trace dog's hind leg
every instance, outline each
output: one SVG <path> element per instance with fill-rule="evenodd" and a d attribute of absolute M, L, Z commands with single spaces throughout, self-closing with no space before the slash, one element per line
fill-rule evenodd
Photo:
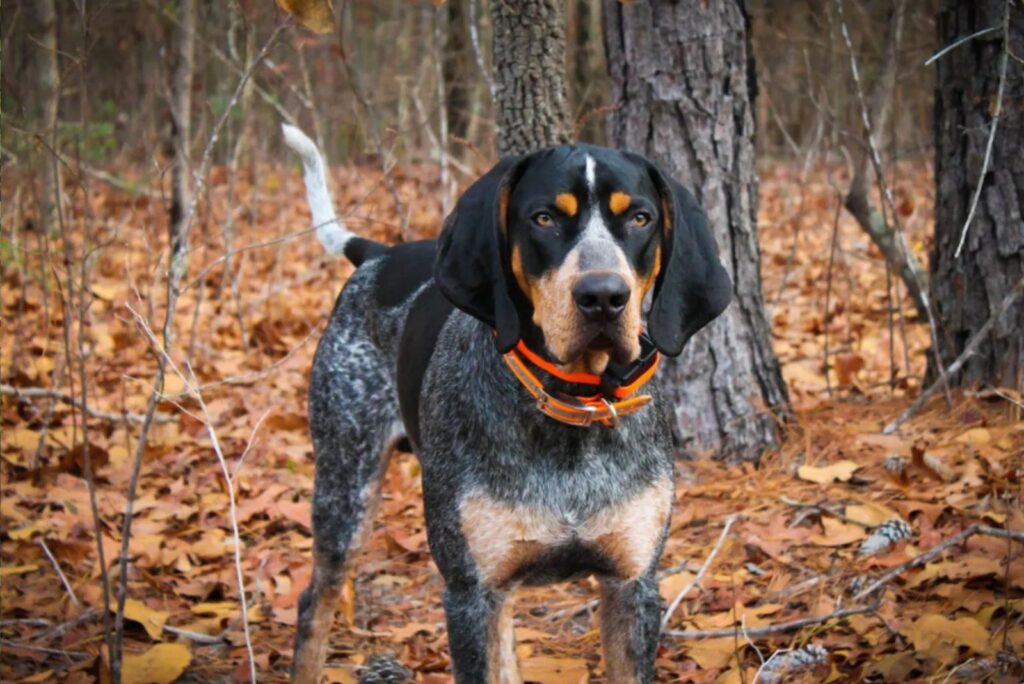
<path fill-rule="evenodd" d="M 403 437 L 392 383 L 366 342 L 351 339 L 344 331 L 332 336 L 329 330 L 321 344 L 311 378 L 310 405 L 310 423 L 316 454 L 316 469 L 312 513 L 314 540 L 314 569 L 311 583 L 301 596 L 292 670 L 292 682 L 316 684 L 324 660 L 327 642 L 349 565 L 372 528 L 372 519 L 380 497 L 381 481 L 393 448 Z"/>

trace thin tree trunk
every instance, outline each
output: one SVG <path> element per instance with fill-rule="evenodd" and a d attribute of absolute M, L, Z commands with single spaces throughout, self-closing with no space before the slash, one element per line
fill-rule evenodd
<path fill-rule="evenodd" d="M 492 0 L 490 5 L 493 28 L 493 54 L 499 57 L 493 60 L 495 71 L 495 105 L 498 131 L 497 144 L 499 156 L 522 154 L 548 146 L 569 142 L 571 130 L 567 104 L 565 77 L 565 17 L 564 0 Z"/>
<path fill-rule="evenodd" d="M 32 9 L 34 24 L 34 42 L 32 56 L 35 74 L 35 90 L 38 100 L 38 123 L 37 129 L 46 142 L 39 157 L 39 172 L 42 183 L 40 199 L 40 221 L 43 231 L 56 230 L 56 219 L 57 193 L 61 191 L 61 176 L 58 164 L 50 149 L 56 147 L 58 136 L 57 128 L 60 93 L 60 78 L 57 47 L 56 10 L 54 0 L 37 0 L 29 4 Z"/>
<path fill-rule="evenodd" d="M 871 143 L 868 135 L 873 135 L 876 149 L 881 149 L 891 110 L 892 89 L 895 82 L 898 54 L 904 20 L 905 0 L 897 0 L 888 19 L 886 30 L 885 47 L 879 72 L 868 98 L 868 109 L 872 130 L 864 132 L 864 140 L 854 164 L 855 172 L 844 202 L 845 207 L 880 250 L 901 278 L 915 303 L 919 316 L 925 319 L 928 314 L 926 300 L 921 294 L 927 287 L 927 274 L 913 254 L 901 248 L 895 226 L 887 223 L 884 214 L 872 205 L 870 198 L 870 189 L 872 176 Z"/>
<path fill-rule="evenodd" d="M 1004 0 L 945 0 L 937 18 L 939 45 L 943 47 L 990 26 L 998 28 L 949 51 L 937 60 L 935 104 L 936 183 L 935 244 L 931 257 L 931 293 L 939 324 L 939 352 L 945 366 L 958 356 L 970 338 L 983 326 L 1024 273 L 1024 167 L 1020 151 L 1024 149 L 1024 70 L 1014 57 L 1024 55 L 1024 8 Z M 1024 306 L 1010 307 L 995 323 L 987 344 L 981 345 L 951 381 L 965 385 L 994 385 L 1024 390 Z M 956 254 L 978 183 L 984 183 L 960 255 Z M 984 161 L 996 112 L 1000 116 L 986 169 Z M 1005 77 L 1001 101 L 999 90 L 1003 72 Z"/>
<path fill-rule="evenodd" d="M 734 282 L 736 298 L 724 315 L 690 342 L 683 355 L 666 366 L 675 406 L 675 428 L 685 450 L 733 459 L 756 459 L 766 447 L 776 444 L 778 422 L 788 411 L 787 393 L 774 352 L 763 300 L 756 221 L 757 185 L 753 139 L 756 84 L 749 38 L 749 19 L 742 1 L 660 0 L 633 3 L 605 0 L 605 34 L 614 110 L 610 118 L 609 139 L 617 146 L 644 154 L 693 191 L 707 213 L 724 263 Z"/>
<path fill-rule="evenodd" d="M 177 60 L 172 87 L 170 146 L 173 151 L 172 192 L 170 212 L 171 252 L 175 259 L 184 259 L 185 246 L 178 243 L 184 238 L 186 213 L 191 201 L 190 157 L 192 88 L 194 68 L 194 50 L 196 26 L 196 0 L 178 0 Z M 184 261 L 174 267 L 184 269 Z"/>
<path fill-rule="evenodd" d="M 442 70 L 446 93 L 446 107 L 448 135 L 465 140 L 468 133 L 471 114 L 471 98 L 473 87 L 472 75 L 475 70 L 469 39 L 465 13 L 465 1 L 453 0 L 446 3 L 447 23 L 443 53 Z"/>

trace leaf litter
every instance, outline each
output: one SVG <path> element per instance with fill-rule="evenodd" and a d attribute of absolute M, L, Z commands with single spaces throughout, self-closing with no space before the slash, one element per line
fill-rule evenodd
<path fill-rule="evenodd" d="M 829 179 L 845 182 L 842 169 L 816 169 L 804 184 L 805 210 L 797 214 L 800 170 L 780 164 L 762 170 L 760 213 L 763 279 L 774 342 L 796 413 L 784 443 L 755 465 L 681 459 L 673 523 L 658 578 L 666 601 L 693 581 L 730 514 L 741 513 L 711 565 L 670 618 L 670 631 L 731 630 L 731 636 L 691 640 L 666 635 L 657 651 L 657 681 L 705 682 L 754 681 L 839 681 L 1017 681 L 1024 644 L 1024 565 L 1021 544 L 977 534 L 886 584 L 873 611 L 759 636 L 759 629 L 847 609 L 856 590 L 975 523 L 1024 531 L 1020 494 L 1024 429 L 1010 392 L 956 395 L 951 409 L 938 397 L 893 436 L 880 429 L 914 399 L 925 370 L 928 332 L 905 297 L 896 302 L 908 320 L 889 331 L 883 258 L 846 215 L 840 219 L 835 270 L 829 275 L 827 253 L 836 198 Z M 310 509 L 314 461 L 305 418 L 305 391 L 316 337 L 351 266 L 325 257 L 311 234 L 297 169 L 263 167 L 255 177 L 241 171 L 234 196 L 250 198 L 236 220 L 235 245 L 273 244 L 236 253 L 226 271 L 223 236 L 216 230 L 229 214 L 226 173 L 216 168 L 202 209 L 208 244 L 195 237 L 190 278 L 174 319 L 181 338 L 192 341 L 192 365 L 236 483 L 244 576 L 258 672 L 263 681 L 286 680 L 299 596 L 311 576 Z M 144 456 L 129 563 L 125 680 L 158 682 L 245 679 L 248 673 L 234 573 L 226 492 L 198 408 L 172 375 Z M 8 681 L 103 680 L 100 572 L 81 453 L 81 423 L 68 402 L 4 395 L 2 404 L 0 618 L 0 677 Z M 90 434 L 107 564 L 115 572 L 137 424 L 123 418 L 144 412 L 156 363 L 127 307 L 154 321 L 162 316 L 166 210 L 157 200 L 91 186 L 87 218 L 79 195 L 69 206 L 70 241 L 80 253 L 87 219 L 95 246 L 89 276 L 91 299 L 82 336 L 90 385 Z M 373 534 L 356 560 L 330 641 L 326 680 L 353 683 L 370 658 L 390 653 L 422 683 L 451 682 L 439 576 L 426 547 L 418 463 L 404 453 L 392 460 Z M 3 266 L 4 384 L 69 391 L 57 277 L 65 278 L 59 238 L 24 232 L 21 257 Z M 517 651 L 527 680 L 550 684 L 604 680 L 593 579 L 520 592 L 517 603 Z M 398 217 L 376 169 L 349 166 L 332 172 L 339 209 L 355 232 L 388 242 L 398 239 Z M 393 171 L 415 235 L 435 235 L 441 221 L 440 191 L 432 167 L 396 167 Z M 917 199 L 903 204 L 910 245 L 923 258 L 930 248 L 932 180 L 926 167 L 900 166 L 896 194 Z M 832 278 L 832 311 L 824 311 L 826 283 Z M 24 180 L 5 173 L 4 186 Z"/>

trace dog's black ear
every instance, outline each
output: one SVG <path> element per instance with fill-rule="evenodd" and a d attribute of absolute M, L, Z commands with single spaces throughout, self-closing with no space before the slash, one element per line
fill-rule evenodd
<path fill-rule="evenodd" d="M 662 198 L 663 228 L 665 232 L 662 253 L 662 267 L 656 282 L 647 325 L 648 333 L 659 350 L 670 357 L 679 355 L 687 342 L 693 335 L 724 311 L 732 298 L 732 285 L 728 275 L 718 258 L 716 245 L 705 215 L 692 193 L 648 162 L 651 174 Z"/>
<path fill-rule="evenodd" d="M 509 259 L 507 243 L 507 215 L 508 199 L 524 160 L 521 156 L 504 159 L 467 189 L 458 201 L 455 208 L 446 219 L 438 244 L 438 253 L 434 268 L 434 277 L 442 293 L 452 304 L 495 329 L 496 333 L 495 344 L 502 354 L 514 347 L 520 337 L 520 322 L 509 289 Z"/>

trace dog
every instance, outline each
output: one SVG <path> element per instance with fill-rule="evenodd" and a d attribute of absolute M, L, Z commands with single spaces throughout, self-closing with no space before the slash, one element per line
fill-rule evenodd
<path fill-rule="evenodd" d="M 517 586 L 546 584 L 594 574 L 600 580 L 602 641 L 608 682 L 651 682 L 659 633 L 660 599 L 654 575 L 668 530 L 674 492 L 673 449 L 668 406 L 655 379 L 661 355 L 678 356 L 689 338 L 726 309 L 733 291 L 704 214 L 692 194 L 640 155 L 589 145 L 560 146 L 502 160 L 467 189 L 445 221 L 439 239 L 386 246 L 351 234 L 335 215 L 322 158 L 314 143 L 295 127 L 284 126 L 285 142 L 301 156 L 314 227 L 325 248 L 357 266 L 338 298 L 314 357 L 309 387 L 309 420 L 316 458 L 313 502 L 314 568 L 310 585 L 301 596 L 291 681 L 317 682 L 347 566 L 368 534 L 390 452 L 408 446 L 420 458 L 428 544 L 446 585 L 443 598 L 454 679 L 459 684 L 521 682 L 515 651 L 511 594 Z"/>

